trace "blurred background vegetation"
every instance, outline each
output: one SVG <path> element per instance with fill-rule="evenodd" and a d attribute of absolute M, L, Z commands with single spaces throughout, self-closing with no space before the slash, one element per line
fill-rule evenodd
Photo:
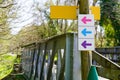
<path fill-rule="evenodd" d="M 19 18 L 18 14 L 19 16 L 18 10 L 20 10 L 22 5 L 17 6 L 17 0 L 0 0 L 0 61 L 3 61 L 1 62 L 0 63 L 0 78 L 1 80 L 1 77 L 5 77 L 2 75 L 8 73 L 12 70 L 14 59 L 17 57 L 12 57 L 11 59 L 11 55 L 6 54 L 9 53 L 16 49 L 17 48 L 26 44 L 28 44 L 39 41 L 52 36 L 69 32 L 77 32 L 77 20 L 63 20 L 65 19 L 54 20 L 50 19 L 50 13 L 49 11 L 50 3 L 54 3 L 54 5 L 61 5 L 61 1 L 62 0 L 56 0 L 56 2 L 50 2 L 51 0 L 46 1 L 44 5 L 44 8 L 39 7 L 39 2 L 34 2 L 34 4 L 32 7 L 37 11 L 35 11 L 32 13 L 35 18 L 39 20 L 26 25 L 16 34 L 11 34 L 11 30 L 15 27 L 10 27 L 10 24 L 15 20 Z M 118 0 L 92 0 L 94 1 L 93 5 L 100 4 L 101 10 L 101 19 L 100 21 L 96 21 L 96 27 L 97 29 L 99 25 L 100 30 L 98 32 L 96 29 L 96 35 L 97 33 L 96 40 L 96 47 L 109 47 L 120 46 L 120 1 Z M 77 1 L 79 0 L 64 0 L 62 3 L 64 5 L 77 5 Z M 16 54 L 18 54 L 21 52 L 16 51 L 15 55 Z M 7 70 L 8 68 L 8 71 L 6 72 L 2 72 L 3 70 Z M 6 64 L 7 62 L 5 61 L 10 61 L 10 63 Z M 17 62 L 20 62 L 19 58 L 18 60 L 17 58 Z M 40 24 L 37 24 L 37 22 L 40 22 Z M 34 12 L 38 12 L 37 14 Z M 23 22 L 19 23 L 22 24 L 22 23 Z M 38 14 L 39 12 L 39 16 Z"/>

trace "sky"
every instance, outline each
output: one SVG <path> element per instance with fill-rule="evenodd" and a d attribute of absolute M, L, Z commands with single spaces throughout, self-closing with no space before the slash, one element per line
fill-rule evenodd
<path fill-rule="evenodd" d="M 40 22 L 39 16 L 42 14 L 38 14 L 40 13 L 36 11 L 35 6 L 36 6 L 35 2 L 38 2 L 39 3 L 39 7 L 44 9 L 44 5 L 46 1 L 51 1 L 49 0 L 15 0 L 16 5 L 14 6 L 15 10 L 12 11 L 18 10 L 17 11 L 17 17 L 19 18 L 12 20 L 12 24 L 11 22 L 10 27 L 12 28 L 11 32 L 12 30 L 12 34 L 16 34 L 20 31 L 23 26 L 27 25 L 32 23 L 33 25 L 36 21 L 38 24 L 41 24 L 37 22 Z M 91 0 L 89 0 L 90 4 L 91 5 L 93 1 Z M 62 4 L 62 1 L 63 1 L 65 0 L 61 0 L 61 2 L 59 4 Z M 53 0 L 53 4 L 55 1 L 57 0 Z M 34 14 L 36 15 L 33 15 Z"/>
<path fill-rule="evenodd" d="M 33 14 L 35 11 L 35 6 L 34 8 L 35 4 L 33 3 L 38 2 L 39 2 L 40 5 L 38 6 L 43 7 L 44 5 L 44 3 L 48 0 L 15 0 L 16 5 L 13 6 L 15 10 L 13 10 L 13 13 L 16 9 L 17 11 L 17 17 L 19 18 L 12 20 L 12 21 L 10 25 L 11 29 L 12 28 L 11 32 L 12 30 L 12 34 L 16 34 L 20 31 L 22 27 L 29 24 L 34 22 L 36 18 L 33 16 Z"/>

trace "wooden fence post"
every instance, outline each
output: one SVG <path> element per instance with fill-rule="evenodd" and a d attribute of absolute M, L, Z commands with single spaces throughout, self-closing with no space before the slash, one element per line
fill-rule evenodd
<path fill-rule="evenodd" d="M 91 56 L 92 54 L 87 51 L 81 51 L 81 58 L 82 72 L 82 80 L 87 80 L 88 73 L 90 68 L 92 59 Z M 78 4 L 79 4 L 79 14 L 89 14 L 89 0 L 80 0 Z"/>

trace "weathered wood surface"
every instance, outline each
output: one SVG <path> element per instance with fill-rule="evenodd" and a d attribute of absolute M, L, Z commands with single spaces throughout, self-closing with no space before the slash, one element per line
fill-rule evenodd
<path fill-rule="evenodd" d="M 120 64 L 120 48 L 113 47 L 115 48 L 96 48 L 95 50 L 101 54 L 108 58 L 116 63 Z"/>
<path fill-rule="evenodd" d="M 97 71 L 99 76 L 112 80 L 120 80 L 120 70 L 108 69 L 110 68 L 97 67 Z"/>
<path fill-rule="evenodd" d="M 103 54 L 120 54 L 120 48 L 96 48 L 95 50 L 100 53 Z"/>
<path fill-rule="evenodd" d="M 28 80 L 32 79 L 33 80 L 66 80 L 81 80 L 81 70 L 80 57 L 80 53 L 79 55 L 77 48 L 78 50 L 77 41 L 77 34 L 75 33 L 67 33 L 69 34 L 64 34 L 56 36 L 53 37 L 42 41 L 42 42 L 35 43 L 27 45 L 22 48 L 24 48 L 22 54 L 23 52 L 22 59 L 22 67 L 25 73 L 25 74 L 28 78 Z"/>
<path fill-rule="evenodd" d="M 98 66 L 102 66 L 97 68 L 99 76 L 101 76 L 109 79 L 116 80 L 120 80 L 120 66 L 117 64 L 111 61 L 111 60 L 107 58 L 95 51 L 91 52 L 93 53 L 92 56 L 93 60 L 94 60 L 100 65 Z"/>
<path fill-rule="evenodd" d="M 93 54 L 89 54 L 89 52 L 87 51 L 81 51 L 80 55 L 81 53 L 81 60 L 82 74 L 82 80 L 87 80 L 87 78 L 91 64 L 92 59 L 91 56 Z M 80 0 L 78 1 L 79 7 L 79 14 L 89 14 L 89 0 Z"/>
<path fill-rule="evenodd" d="M 53 37 L 48 39 L 44 40 L 41 42 L 34 43 L 23 47 L 24 48 L 22 53 L 22 68 L 25 74 L 28 78 L 28 80 L 33 79 L 38 80 L 42 79 L 41 80 L 45 79 L 50 80 L 54 80 L 54 78 L 57 80 L 83 80 L 85 79 L 81 79 L 81 75 L 82 71 L 81 67 L 84 62 L 81 62 L 81 57 L 83 60 L 83 61 L 87 59 L 83 58 L 85 59 L 82 58 L 80 53 L 78 50 L 78 41 L 77 34 L 75 33 L 67 33 L 69 34 L 64 34 L 56 36 Z M 100 67 L 97 68 L 99 76 L 100 76 L 111 79 L 116 80 L 120 80 L 119 75 L 120 77 L 120 66 L 117 64 L 113 62 L 104 56 L 103 56 L 101 51 L 101 54 L 95 51 L 92 51 L 92 55 L 93 59 L 94 60 L 98 62 Z M 109 51 L 108 49 L 107 51 Z M 87 60 L 89 60 L 88 58 Z M 118 49 L 117 50 L 118 52 Z"/>

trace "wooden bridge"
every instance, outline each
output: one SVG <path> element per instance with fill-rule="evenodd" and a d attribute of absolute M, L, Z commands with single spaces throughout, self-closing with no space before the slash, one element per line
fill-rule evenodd
<path fill-rule="evenodd" d="M 48 38 L 48 39 L 38 42 L 23 46 L 22 55 L 22 60 L 21 65 L 22 63 L 22 69 L 27 80 L 84 80 L 80 77 L 82 76 L 81 59 L 81 54 L 79 50 L 78 52 L 78 35 L 75 33 L 66 33 L 68 34 L 64 34 Z M 100 48 L 102 49 L 96 49 L 96 51 L 91 51 L 92 55 L 93 64 L 94 64 L 94 60 L 96 65 L 98 74 L 99 76 L 107 78 L 111 80 L 120 80 L 120 66 L 117 64 L 113 62 L 114 61 L 114 58 L 109 59 L 105 57 L 107 55 L 111 53 L 113 53 L 118 56 L 120 57 L 120 49 L 116 48 L 117 49 L 105 49 Z M 119 57 L 116 61 L 120 61 Z"/>

